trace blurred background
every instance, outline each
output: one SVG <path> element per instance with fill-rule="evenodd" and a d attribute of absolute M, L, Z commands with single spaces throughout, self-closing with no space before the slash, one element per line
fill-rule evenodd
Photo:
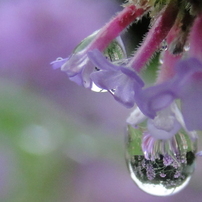
<path fill-rule="evenodd" d="M 202 196 L 201 159 L 197 160 L 197 169 L 188 187 L 180 193 L 170 197 L 160 198 L 148 195 L 139 190 L 131 180 L 125 164 L 124 153 L 124 136 L 125 120 L 131 111 L 118 104 L 109 94 L 92 92 L 78 86 L 74 83 L 69 81 L 65 73 L 58 70 L 52 70 L 50 63 L 58 57 L 67 57 L 78 43 L 93 32 L 101 27 L 117 12 L 122 9 L 120 5 L 123 1 L 111 0 L 0 0 L 0 202 L 115 202 L 145 202 L 153 200 L 157 202 L 162 201 L 176 202 L 182 199 L 186 202 L 192 201 L 199 202 Z M 132 39 L 135 46 L 147 28 L 148 20 L 143 19 L 141 25 L 132 26 L 124 41 L 129 52 L 134 48 L 129 46 Z"/>

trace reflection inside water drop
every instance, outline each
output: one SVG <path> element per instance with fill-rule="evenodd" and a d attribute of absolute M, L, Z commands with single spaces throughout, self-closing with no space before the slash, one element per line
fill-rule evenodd
<path fill-rule="evenodd" d="M 125 49 L 122 41 L 120 37 L 118 37 L 114 40 L 113 40 L 105 50 L 104 53 L 105 57 L 110 61 L 115 63 L 119 61 L 121 62 L 126 60 L 124 60 L 126 56 L 126 54 Z M 95 83 L 93 83 L 91 89 L 92 91 L 97 92 L 107 92 L 107 90 L 99 88 Z M 96 67 L 95 66 L 95 71 L 100 71 L 100 69 Z M 110 91 L 109 91 L 110 93 L 112 92 Z"/>
<path fill-rule="evenodd" d="M 126 151 L 126 159 L 127 163 L 131 176 L 132 180 L 136 183 L 139 188 L 149 194 L 159 196 L 165 196 L 172 195 L 178 192 L 184 188 L 188 183 L 194 170 L 195 165 L 196 142 L 193 142 L 187 134 L 181 129 L 172 139 L 168 140 L 157 140 L 147 134 L 148 135 L 144 136 L 144 132 L 146 131 L 144 127 L 134 128 L 132 126 L 128 126 L 127 130 Z M 149 154 L 145 155 L 141 147 L 145 140 L 149 148 L 148 150 Z"/>
<path fill-rule="evenodd" d="M 120 36 L 119 36 L 110 43 L 103 52 L 103 53 L 108 60 L 112 62 L 116 62 L 120 61 L 121 62 L 126 60 L 124 60 L 126 57 L 126 51 L 122 40 Z M 99 30 L 98 30 L 88 37 L 81 42 L 76 48 L 74 52 L 78 52 L 79 51 L 84 47 L 88 45 L 96 36 L 98 34 Z M 91 90 L 95 92 L 107 92 L 107 90 L 99 88 L 95 83 L 92 83 L 92 85 Z M 99 71 L 101 70 L 97 67 L 94 67 L 95 71 Z"/>
<path fill-rule="evenodd" d="M 92 81 L 92 85 L 91 90 L 95 92 L 107 92 L 107 90 L 100 88 L 93 82 Z"/>

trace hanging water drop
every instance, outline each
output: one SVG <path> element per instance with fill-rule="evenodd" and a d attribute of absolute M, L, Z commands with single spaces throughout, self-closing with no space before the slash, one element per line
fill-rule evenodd
<path fill-rule="evenodd" d="M 124 45 L 122 40 L 120 36 L 118 37 L 110 43 L 108 47 L 105 49 L 104 53 L 107 58 L 112 62 L 121 60 L 125 58 L 126 58 L 126 53 Z"/>
<path fill-rule="evenodd" d="M 115 63 L 120 61 L 121 62 L 125 62 L 126 54 L 126 52 L 123 43 L 121 39 L 121 37 L 118 37 L 114 40 L 113 40 L 105 50 L 104 53 L 105 57 L 112 62 L 114 62 Z M 92 85 L 91 90 L 95 92 L 107 92 L 107 90 L 99 88 L 95 83 L 92 83 Z M 95 66 L 95 71 L 99 71 L 100 70 L 96 67 Z M 111 91 L 110 92 L 111 94 Z"/>
<path fill-rule="evenodd" d="M 99 30 L 98 30 L 94 32 L 90 35 L 81 41 L 75 48 L 73 52 L 73 53 L 77 53 L 77 52 L 81 51 L 87 47 L 90 43 L 96 36 L 98 34 Z"/>
<path fill-rule="evenodd" d="M 165 196 L 172 195 L 182 190 L 189 182 L 195 167 L 196 141 L 189 137 L 195 136 L 195 133 L 189 135 L 182 129 L 174 136 L 170 139 L 166 140 L 158 140 L 151 136 L 148 131 L 145 122 L 140 124 L 136 129 L 129 124 L 127 128 L 126 149 L 126 159 L 128 168 L 132 179 L 137 185 L 143 191 L 152 195 L 161 196 Z"/>
<path fill-rule="evenodd" d="M 161 44 L 161 50 L 164 51 L 168 49 L 168 45 L 166 41 L 167 40 L 163 40 Z"/>
<path fill-rule="evenodd" d="M 99 88 L 93 81 L 92 84 L 91 91 L 98 92 L 107 92 L 107 90 Z"/>
<path fill-rule="evenodd" d="M 116 62 L 124 60 L 126 57 L 126 51 L 124 45 L 120 36 L 119 36 L 111 42 L 106 48 L 103 52 L 106 58 L 112 62 Z M 85 49 L 95 38 L 100 30 L 98 30 L 93 33 L 80 42 L 73 52 L 73 55 L 75 55 Z M 107 90 L 99 88 L 93 81 L 90 89 L 95 92 L 107 92 Z M 96 67 L 94 67 L 94 71 L 98 71 L 100 70 Z M 86 61 L 88 59 L 87 57 L 82 61 Z M 82 64 L 83 65 L 85 62 L 82 63 Z M 91 69 L 90 67 L 89 69 Z M 84 73 L 85 75 L 85 72 Z"/>

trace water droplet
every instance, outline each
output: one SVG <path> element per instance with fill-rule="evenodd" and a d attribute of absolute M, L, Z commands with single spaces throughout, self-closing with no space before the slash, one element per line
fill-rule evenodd
<path fill-rule="evenodd" d="M 161 44 L 161 50 L 165 51 L 166 50 L 168 49 L 168 45 L 166 41 L 167 40 L 163 40 Z"/>
<path fill-rule="evenodd" d="M 105 56 L 108 60 L 117 64 L 120 60 L 120 64 L 122 61 L 123 63 L 126 62 L 126 52 L 123 43 L 121 39 L 121 37 L 117 37 L 117 38 L 113 40 L 105 50 L 104 53 Z M 98 87 L 94 82 L 92 85 L 92 86 L 91 90 L 95 92 L 107 92 L 107 90 L 102 89 Z M 96 67 L 95 66 L 95 71 L 99 71 L 101 70 Z M 113 93 L 113 90 L 108 91 L 111 93 Z"/>
<path fill-rule="evenodd" d="M 112 41 L 104 51 L 104 53 L 109 60 L 113 62 L 114 61 L 120 60 L 126 57 L 126 53 L 124 45 L 122 40 L 120 36 L 117 37 L 117 38 Z M 80 51 L 81 51 L 87 47 L 96 36 L 100 30 L 97 30 L 87 37 L 80 42 L 76 47 L 73 52 L 74 54 Z"/>
<path fill-rule="evenodd" d="M 185 44 L 184 48 L 184 52 L 185 50 L 186 52 L 190 50 L 190 45 L 189 44 Z"/>
<path fill-rule="evenodd" d="M 174 136 L 170 139 L 166 140 L 158 140 L 151 136 L 147 130 L 146 126 L 145 122 L 140 124 L 137 128 L 133 128 L 130 124 L 127 128 L 126 149 L 126 159 L 130 174 L 132 179 L 137 185 L 140 189 L 152 195 L 161 196 L 165 196 L 172 195 L 182 190 L 189 182 L 193 172 L 195 168 L 195 164 L 196 142 L 182 129 Z"/>
<path fill-rule="evenodd" d="M 94 32 L 90 35 L 81 41 L 76 47 L 73 52 L 74 53 L 76 53 L 86 48 L 90 43 L 96 36 L 98 34 L 99 30 L 98 30 Z"/>
<path fill-rule="evenodd" d="M 164 63 L 162 58 L 160 58 L 159 61 L 160 64 L 163 64 Z"/>
<path fill-rule="evenodd" d="M 161 52 L 160 56 L 159 57 L 159 63 L 162 64 L 164 63 L 164 59 L 163 61 L 164 57 L 164 52 Z"/>
<path fill-rule="evenodd" d="M 61 57 L 59 57 L 55 60 L 60 61 L 64 59 Z"/>
<path fill-rule="evenodd" d="M 92 84 L 91 91 L 98 92 L 107 92 L 107 90 L 99 88 L 94 82 Z"/>
<path fill-rule="evenodd" d="M 126 53 L 124 45 L 120 36 L 117 37 L 117 38 L 113 40 L 103 52 L 103 53 L 106 57 L 106 58 L 112 62 L 116 62 L 121 60 L 125 58 L 126 58 Z M 92 41 L 96 36 L 100 30 L 97 30 L 80 42 L 74 50 L 73 53 L 73 55 L 77 55 L 75 54 L 85 49 Z M 107 90 L 102 89 L 98 87 L 95 83 L 92 83 L 92 85 L 91 90 L 95 92 L 107 92 Z M 100 70 L 96 67 L 95 66 L 95 71 L 99 71 Z M 84 63 L 83 61 L 82 65 Z"/>
<path fill-rule="evenodd" d="M 110 43 L 108 47 L 105 49 L 104 53 L 107 58 L 112 62 L 121 60 L 125 58 L 126 58 L 126 53 L 124 45 L 120 36 L 118 37 Z"/>

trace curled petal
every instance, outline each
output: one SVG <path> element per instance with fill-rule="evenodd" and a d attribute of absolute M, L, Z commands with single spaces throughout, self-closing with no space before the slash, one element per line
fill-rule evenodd
<path fill-rule="evenodd" d="M 56 60 L 50 63 L 51 64 L 53 69 L 57 69 L 61 68 L 62 65 L 68 61 L 68 58 L 62 59 L 64 58 L 57 58 Z"/>
<path fill-rule="evenodd" d="M 161 84 L 144 89 L 138 89 L 138 91 L 136 91 L 135 97 L 136 103 L 142 112 L 143 113 L 147 116 L 153 119 L 156 115 L 157 112 L 169 106 L 173 101 L 176 97 L 176 95 L 174 91 L 173 90 L 173 85 L 172 85 L 168 82 L 166 82 Z"/>
<path fill-rule="evenodd" d="M 114 65 L 114 64 L 109 62 L 98 50 L 96 50 L 89 52 L 88 55 L 93 64 L 100 70 L 91 74 L 91 77 L 94 83 L 99 87 L 106 90 L 111 91 L 115 99 L 129 108 L 133 106 L 135 101 L 135 93 L 136 89 L 143 87 L 144 83 L 138 75 L 131 69 L 127 68 L 123 66 Z"/>
<path fill-rule="evenodd" d="M 99 71 L 97 72 L 93 72 L 91 75 L 92 80 L 94 81 L 97 86 L 103 89 L 110 90 L 115 89 L 117 85 L 117 83 L 122 83 L 123 77 L 122 73 L 119 71 L 110 71 L 112 72 L 106 71 Z"/>
<path fill-rule="evenodd" d="M 99 50 L 95 49 L 96 50 L 90 51 L 88 52 L 88 56 L 95 66 L 102 70 L 112 71 L 116 71 L 121 69 L 119 68 L 121 67 L 114 65 L 107 60 Z"/>
<path fill-rule="evenodd" d="M 130 108 L 134 106 L 134 101 L 135 103 L 134 96 L 135 92 L 134 91 L 134 86 L 129 83 L 131 83 L 127 78 L 125 81 L 125 85 L 123 85 L 117 86 L 116 90 L 114 92 L 114 98 L 118 101 L 123 104 L 128 108 Z"/>
<path fill-rule="evenodd" d="M 175 119 L 174 119 L 172 127 L 169 131 L 164 129 L 161 129 L 157 127 L 156 126 L 153 120 L 152 119 L 148 119 L 147 126 L 148 130 L 150 133 L 150 135 L 156 139 L 169 139 L 171 138 L 180 130 L 181 126 L 177 120 Z"/>
<path fill-rule="evenodd" d="M 136 103 L 142 112 L 147 116 L 153 119 L 158 111 L 162 110 L 169 106 L 173 101 L 175 99 L 181 99 L 182 107 L 182 111 L 186 125 L 187 125 L 188 129 L 194 129 L 194 127 L 190 127 L 194 122 L 197 127 L 202 129 L 202 124 L 199 123 L 200 117 L 202 113 L 202 109 L 200 107 L 200 103 L 202 103 L 202 75 L 202 65 L 199 60 L 193 58 L 189 58 L 191 59 L 183 60 L 176 64 L 176 74 L 173 78 L 166 82 L 144 89 L 137 89 L 135 96 Z M 195 120 L 198 119 L 198 121 Z"/>
<path fill-rule="evenodd" d="M 91 88 L 92 86 L 92 80 L 89 75 L 94 71 L 94 66 L 91 64 L 87 65 L 84 65 L 84 67 L 80 72 L 73 76 L 69 76 L 68 74 L 70 80 L 76 83 L 81 86 L 85 87 L 86 88 Z"/>
<path fill-rule="evenodd" d="M 77 52 L 79 53 L 75 53 L 71 55 L 65 63 L 61 66 L 61 70 L 66 72 L 68 75 L 69 76 L 74 76 L 79 73 L 86 67 L 90 65 L 92 65 L 89 60 L 85 52 L 84 53 L 82 52 Z"/>
<path fill-rule="evenodd" d="M 185 83 L 189 76 L 190 77 L 193 73 L 202 72 L 202 64 L 198 59 L 194 58 L 188 58 L 190 59 L 183 60 L 177 63 L 176 68 L 176 73 L 177 71 L 176 78 L 173 80 L 179 80 L 178 83 L 182 83 L 182 85 Z"/>
<path fill-rule="evenodd" d="M 76 83 L 81 86 L 83 86 L 86 88 L 91 88 L 92 84 L 92 81 L 89 75 L 94 71 L 94 67 L 87 56 L 87 54 L 82 52 L 78 52 L 73 54 L 69 57 L 64 59 L 60 59 L 60 58 L 53 62 L 51 64 L 54 70 L 55 69 L 61 68 L 62 71 L 66 72 L 70 80 Z"/>

